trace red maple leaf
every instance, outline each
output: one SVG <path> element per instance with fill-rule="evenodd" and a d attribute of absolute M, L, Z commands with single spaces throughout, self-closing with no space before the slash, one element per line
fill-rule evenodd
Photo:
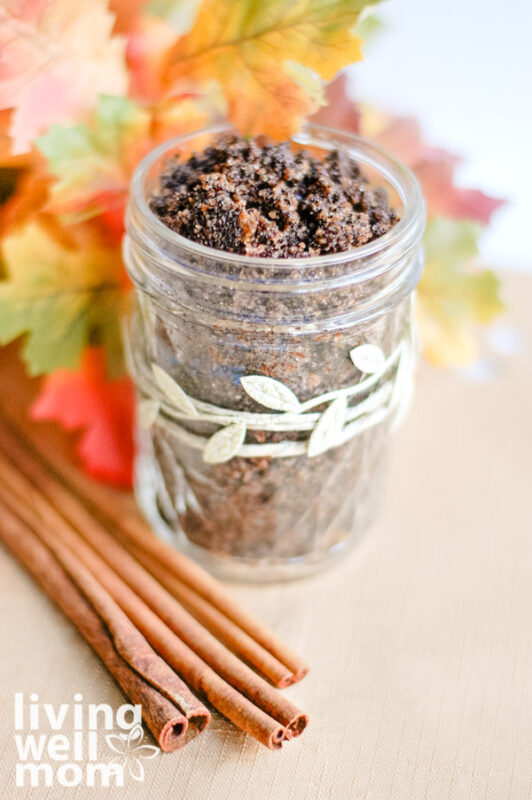
<path fill-rule="evenodd" d="M 488 196 L 479 190 L 460 187 L 454 184 L 456 168 L 461 159 L 443 148 L 432 146 L 425 141 L 419 121 L 412 117 L 387 115 L 365 106 L 358 107 L 350 98 L 347 91 L 348 82 L 345 75 L 341 75 L 326 88 L 327 104 L 312 119 L 320 123 L 366 135 L 365 127 L 369 118 L 371 131 L 370 137 L 408 165 L 420 180 L 429 216 L 443 216 L 455 219 L 469 219 L 485 224 L 489 223 L 491 216 L 506 201 Z"/>
<path fill-rule="evenodd" d="M 428 212 L 432 216 L 445 216 L 453 218 L 474 220 L 488 225 L 493 213 L 504 204 L 504 200 L 489 196 L 477 189 L 462 188 L 454 185 L 454 166 L 448 159 L 420 161 L 412 166 L 422 186 Z"/>
<path fill-rule="evenodd" d="M 60 369 L 45 379 L 40 393 L 31 408 L 31 416 L 38 420 L 55 420 L 68 430 L 83 430 L 78 445 L 78 452 L 86 472 L 101 481 L 128 487 L 132 482 L 132 470 L 134 450 L 133 437 L 134 391 L 130 378 L 109 379 L 106 374 L 104 349 L 100 347 L 90 347 L 85 350 L 80 370 Z"/>
<path fill-rule="evenodd" d="M 327 85 L 325 92 L 326 104 L 322 107 L 312 116 L 311 121 L 320 124 L 336 129 L 359 133 L 360 121 L 360 113 L 355 103 L 348 98 L 347 89 L 348 80 L 346 74 L 340 74 L 337 78 Z"/>

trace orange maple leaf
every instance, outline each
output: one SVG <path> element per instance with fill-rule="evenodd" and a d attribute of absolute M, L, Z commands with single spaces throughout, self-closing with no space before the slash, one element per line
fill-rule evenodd
<path fill-rule="evenodd" d="M 191 31 L 177 40 L 167 55 L 165 67 L 167 82 L 189 81 L 204 83 L 219 81 L 227 102 L 229 119 L 245 134 L 264 133 L 276 138 L 285 138 L 298 129 L 303 119 L 320 105 L 323 80 L 329 80 L 343 67 L 361 58 L 360 41 L 351 31 L 368 0 L 332 0 L 324 4 L 321 0 L 298 0 L 294 3 L 277 0 L 261 3 L 250 0 L 203 0 Z"/>

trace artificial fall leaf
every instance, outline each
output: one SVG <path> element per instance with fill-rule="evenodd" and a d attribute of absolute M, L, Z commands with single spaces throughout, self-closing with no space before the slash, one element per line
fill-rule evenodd
<path fill-rule="evenodd" d="M 165 20 L 154 17 L 142 17 L 130 34 L 127 41 L 126 56 L 130 79 L 130 92 L 132 97 L 139 101 L 150 103 L 158 102 L 168 96 L 168 90 L 162 79 L 163 66 L 166 52 L 175 41 L 176 35 L 174 30 Z"/>
<path fill-rule="evenodd" d="M 110 10 L 114 17 L 114 21 L 113 32 L 126 34 L 135 29 L 142 14 L 148 4 L 148 0 L 109 0 L 108 5 Z"/>
<path fill-rule="evenodd" d="M 402 160 L 413 170 L 421 184 L 426 203 L 428 217 L 445 216 L 457 219 L 467 219 L 487 224 L 490 220 L 493 213 L 505 202 L 501 199 L 489 197 L 479 190 L 459 188 L 454 182 L 456 166 L 461 162 L 457 156 L 443 149 L 427 144 L 423 138 L 421 128 L 418 121 L 409 117 L 399 117 L 391 118 L 368 107 L 363 107 L 361 127 L 363 135 L 368 136 Z"/>
<path fill-rule="evenodd" d="M 341 74 L 337 78 L 327 85 L 325 92 L 325 104 L 312 116 L 312 121 L 336 129 L 355 133 L 359 133 L 360 121 L 360 113 L 355 103 L 349 99 L 347 87 L 348 85 L 348 79 L 345 74 Z"/>
<path fill-rule="evenodd" d="M 376 15 L 369 13 L 370 9 L 367 9 L 361 16 L 354 29 L 354 33 L 362 39 L 366 43 L 374 38 L 385 26 L 384 24 Z"/>
<path fill-rule="evenodd" d="M 455 165 L 459 160 L 456 156 L 441 148 L 433 146 L 426 142 L 423 136 L 420 122 L 412 117 L 392 116 L 367 104 L 359 104 L 361 114 L 360 131 L 361 135 L 374 140 L 384 148 L 391 151 L 398 158 L 414 169 L 416 164 L 424 162 L 442 160 Z"/>
<path fill-rule="evenodd" d="M 155 17 L 163 19 L 167 21 L 175 32 L 181 35 L 189 31 L 192 27 L 200 5 L 202 0 L 150 0 L 146 8 L 146 12 L 149 17 Z"/>
<path fill-rule="evenodd" d="M 22 352 L 30 374 L 47 373 L 61 367 L 77 367 L 83 350 L 87 343 L 96 340 L 107 345 L 109 356 L 115 366 L 120 356 L 119 314 L 121 285 L 124 281 L 121 260 L 116 250 L 107 250 L 95 242 L 89 232 L 79 226 L 74 247 L 68 243 L 68 237 L 63 243 L 33 220 L 5 238 L 2 249 L 4 280 L 0 282 L 0 343 L 6 343 L 23 334 L 28 335 Z"/>
<path fill-rule="evenodd" d="M 216 92 L 211 92 L 207 94 L 192 93 L 162 101 L 154 105 L 151 110 L 152 115 L 151 120 L 152 147 L 174 137 L 199 130 L 211 123 L 216 115 L 218 99 Z"/>
<path fill-rule="evenodd" d="M 131 176 L 140 159 L 161 141 L 204 126 L 208 118 L 203 107 L 195 96 L 186 96 L 157 104 L 147 111 L 134 102 L 122 97 L 104 96 L 99 97 L 98 106 L 89 124 L 51 126 L 48 132 L 37 140 L 37 146 L 47 160 L 49 173 L 55 178 L 45 209 L 48 213 L 59 215 L 63 223 L 69 225 L 100 215 L 98 224 L 105 229 L 111 242 L 118 242 L 123 233 L 125 205 L 127 201 Z"/>
<path fill-rule="evenodd" d="M 110 209 L 124 205 L 130 177 L 134 167 L 145 150 L 149 148 L 150 116 L 135 103 L 123 97 L 102 95 L 90 124 L 66 125 L 52 125 L 47 132 L 36 140 L 37 146 L 47 160 L 49 171 L 56 179 L 52 187 L 47 210 L 60 215 L 68 215 L 65 221 L 70 223 L 85 219 Z"/>
<path fill-rule="evenodd" d="M 51 181 L 44 168 L 36 164 L 33 169 L 22 170 L 17 174 L 15 192 L 0 206 L 0 236 L 5 236 L 13 229 L 21 225 L 30 217 L 41 211 L 47 201 L 49 188 Z"/>
<path fill-rule="evenodd" d="M 0 208 L 12 196 L 15 191 L 17 180 L 17 170 L 10 168 L 4 168 L 0 167 Z M 1 218 L 0 223 L 1 225 Z"/>
<path fill-rule="evenodd" d="M 430 216 L 446 216 L 454 218 L 475 220 L 487 224 L 490 220 L 493 213 L 504 204 L 504 200 L 491 197 L 479 190 L 461 188 L 454 185 L 454 165 L 447 159 L 423 161 L 414 165 L 414 170 L 421 184 L 427 207 Z"/>
<path fill-rule="evenodd" d="M 31 414 L 34 419 L 58 421 L 66 430 L 83 430 L 78 447 L 78 452 L 85 470 L 99 480 L 129 487 L 132 479 L 134 390 L 130 378 L 109 379 L 105 370 L 106 357 L 102 347 L 89 347 L 84 352 L 79 370 L 59 370 L 45 379 L 40 393 L 32 407 Z"/>
<path fill-rule="evenodd" d="M 298 0 L 288 3 L 282 0 L 259 3 L 254 0 L 203 0 L 191 31 L 177 40 L 166 58 L 167 77 L 170 82 L 188 80 L 206 82 L 215 80 L 220 83 L 227 102 L 229 119 L 245 134 L 264 133 L 276 138 L 286 138 L 299 128 L 303 118 L 316 109 L 316 82 L 322 79 L 329 80 L 343 67 L 361 58 L 360 41 L 351 31 L 364 7 L 368 5 L 368 0 Z M 302 69 L 294 71 L 293 63 Z"/>
<path fill-rule="evenodd" d="M 346 77 L 340 76 L 327 88 L 327 105 L 313 117 L 317 122 L 357 133 L 374 141 L 408 165 L 415 173 L 421 183 L 427 207 L 428 216 L 446 216 L 458 219 L 470 219 L 486 224 L 490 221 L 492 215 L 505 201 L 491 197 L 478 190 L 458 187 L 454 182 L 456 166 L 461 162 L 458 157 L 442 148 L 432 146 L 425 141 L 419 121 L 411 117 L 394 117 L 366 104 L 356 104 L 348 97 Z"/>
<path fill-rule="evenodd" d="M 434 218 L 428 224 L 424 240 L 426 264 L 418 289 L 417 316 L 425 355 L 433 363 L 439 365 L 463 365 L 471 362 L 476 354 L 474 327 L 478 324 L 488 324 L 505 309 L 499 297 L 499 283 L 492 271 L 475 268 L 474 261 L 478 251 L 477 244 L 478 226 L 468 221 Z"/>
<path fill-rule="evenodd" d="M 120 36 L 111 36 L 115 17 L 109 12 L 106 0 L 5 0 L 0 11 L 0 47 L 2 54 L 0 65 L 0 109 L 12 109 L 10 132 L 14 154 L 28 152 L 33 140 L 53 123 L 78 120 L 95 106 L 99 93 L 126 94 L 128 85 L 128 78 L 125 64 L 125 42 Z"/>
<path fill-rule="evenodd" d="M 33 151 L 30 151 L 16 155 L 13 154 L 13 143 L 10 131 L 12 126 L 13 109 L 0 109 L 0 168 L 21 169 L 26 168 L 33 165 L 34 155 Z"/>

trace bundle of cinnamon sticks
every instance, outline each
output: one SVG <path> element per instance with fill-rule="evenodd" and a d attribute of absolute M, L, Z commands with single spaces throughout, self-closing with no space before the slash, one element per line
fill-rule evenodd
<path fill-rule="evenodd" d="M 46 593 L 69 618 L 105 664 L 132 702 L 142 705 L 144 720 L 164 752 L 179 748 L 206 728 L 211 718 L 205 700 L 241 729 L 271 749 L 279 749 L 286 740 L 299 735 L 307 725 L 308 718 L 278 690 L 302 679 L 308 670 L 304 661 L 234 601 L 223 587 L 199 566 L 152 534 L 136 515 L 94 504 L 94 499 L 80 496 L 15 427 L 0 417 L 0 539 L 32 575 Z"/>

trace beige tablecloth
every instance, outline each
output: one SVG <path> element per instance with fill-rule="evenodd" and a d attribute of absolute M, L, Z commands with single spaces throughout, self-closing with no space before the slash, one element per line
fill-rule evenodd
<path fill-rule="evenodd" d="M 506 295 L 512 310 L 507 322 L 517 326 L 523 338 L 520 355 L 495 356 L 484 380 L 470 381 L 457 372 L 421 368 L 414 407 L 394 442 L 386 503 L 377 525 L 343 564 L 323 575 L 292 584 L 235 588 L 240 599 L 306 656 L 312 667 L 309 676 L 287 694 L 310 715 L 311 723 L 304 736 L 273 754 L 217 717 L 208 732 L 181 752 L 145 761 L 145 781 L 126 780 L 125 788 L 15 788 L 13 692 L 38 693 L 42 702 L 72 703 L 75 691 L 83 693 L 84 702 L 122 704 L 123 696 L 92 652 L 8 555 L 0 553 L 2 644 L 0 725 L 1 753 L 0 796 L 31 799 L 204 798 L 211 800 L 466 800 L 525 800 L 532 796 L 532 483 L 530 456 L 532 444 L 532 279 L 514 277 L 507 280 Z M 499 347 L 515 348 L 511 334 L 500 339 Z M 3 392 L 10 389 L 4 371 Z"/>

